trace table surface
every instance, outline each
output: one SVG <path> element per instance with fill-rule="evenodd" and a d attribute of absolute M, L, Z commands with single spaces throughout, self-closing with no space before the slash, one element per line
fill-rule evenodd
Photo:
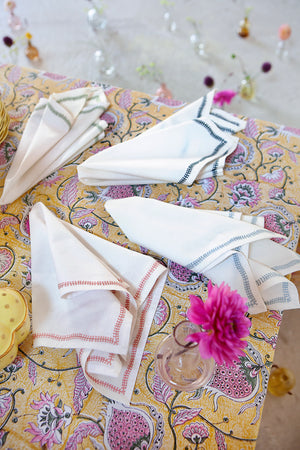
<path fill-rule="evenodd" d="M 299 128 L 300 101 L 299 94 L 300 49 L 298 27 L 300 4 L 299 0 L 269 0 L 233 1 L 211 0 L 207 2 L 196 0 L 171 0 L 170 15 L 177 25 L 176 31 L 168 32 L 163 16 L 165 9 L 159 0 L 142 1 L 138 0 L 116 0 L 112 1 L 98 0 L 64 0 L 62 9 L 60 0 L 23 0 L 18 2 L 15 12 L 26 24 L 22 34 L 29 30 L 33 37 L 32 43 L 39 49 L 41 59 L 40 63 L 33 63 L 24 56 L 24 46 L 20 37 L 14 35 L 8 25 L 8 11 L 0 7 L 1 34 L 16 37 L 19 51 L 15 64 L 37 67 L 41 69 L 93 81 L 109 82 L 114 85 L 155 94 L 161 80 L 165 82 L 175 98 L 190 102 L 207 93 L 208 89 L 203 82 L 205 75 L 213 76 L 216 90 L 230 89 L 237 90 L 244 75 L 239 61 L 231 58 L 233 53 L 240 57 L 248 74 L 256 77 L 256 98 L 251 101 L 236 96 L 230 105 L 226 105 L 228 111 Z M 104 5 L 104 15 L 107 20 L 107 29 L 94 33 L 88 23 L 87 12 L 93 3 Z M 287 42 L 288 56 L 284 58 L 277 58 L 278 28 L 283 23 L 289 23 L 293 33 Z M 102 73 L 94 60 L 94 52 L 100 48 L 106 51 L 109 62 L 115 66 L 115 72 L 109 77 Z M 197 56 L 189 39 L 195 29 L 187 18 L 192 18 L 198 23 L 201 39 L 205 45 L 206 57 Z M 239 38 L 237 31 L 240 22 L 249 6 L 250 34 L 246 39 Z M 156 77 L 147 76 L 141 77 L 135 68 L 152 62 L 156 64 L 157 72 Z M 11 62 L 6 47 L 0 44 L 0 61 Z M 274 66 L 269 74 L 260 73 L 261 64 L 268 60 Z"/>
<path fill-rule="evenodd" d="M 130 406 L 125 406 L 103 397 L 88 385 L 78 364 L 75 350 L 33 348 L 31 335 L 20 346 L 18 356 L 12 364 L 0 372 L 0 443 L 5 443 L 5 448 L 38 448 L 42 445 L 55 448 L 143 448 L 184 449 L 208 448 L 253 449 L 257 437 L 268 380 L 281 319 L 279 311 L 269 311 L 252 317 L 252 326 L 245 355 L 232 367 L 217 366 L 214 376 L 207 386 L 192 393 L 186 393 L 173 390 L 163 383 L 155 372 L 153 357 L 156 347 L 164 336 L 171 333 L 173 326 L 181 320 L 189 305 L 189 295 L 196 292 L 201 295 L 206 289 L 207 279 L 163 258 L 169 269 L 167 280 L 158 306 L 145 349 Z M 224 176 L 196 182 L 190 187 L 174 184 L 98 187 L 83 186 L 78 180 L 76 167 L 88 157 L 100 150 L 133 137 L 162 120 L 183 106 L 180 102 L 161 99 L 139 92 L 106 85 L 104 89 L 111 105 L 103 117 L 109 124 L 105 138 L 71 162 L 46 178 L 12 204 L 1 207 L 0 286 L 10 286 L 21 291 L 31 306 L 30 237 L 28 215 L 33 205 L 40 200 L 59 217 L 92 233 L 136 251 L 160 257 L 130 242 L 112 220 L 103 207 L 107 199 L 135 196 L 149 197 L 187 207 L 238 211 L 248 214 L 265 217 L 265 226 L 284 235 L 284 245 L 294 249 L 298 246 L 299 226 L 298 180 L 299 176 L 299 131 L 248 117 L 246 129 L 239 133 L 240 141 L 236 150 L 227 160 Z M 0 87 L 3 101 L 11 118 L 10 132 L 5 142 L 0 145 L 0 185 L 3 186 L 5 176 L 27 121 L 39 98 L 58 92 L 88 85 L 85 81 L 9 65 L 0 66 Z"/>

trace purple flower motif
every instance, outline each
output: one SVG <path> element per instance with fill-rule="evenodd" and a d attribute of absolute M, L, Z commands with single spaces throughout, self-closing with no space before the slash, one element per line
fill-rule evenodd
<path fill-rule="evenodd" d="M 112 128 L 117 122 L 117 118 L 113 113 L 109 112 L 105 112 L 101 115 L 101 119 L 106 121 L 108 125 L 108 127 Z"/>
<path fill-rule="evenodd" d="M 114 199 L 131 197 L 135 196 L 134 190 L 132 186 L 130 185 L 117 185 L 113 186 L 110 186 L 106 191 L 105 189 L 104 193 L 106 197 Z"/>
<path fill-rule="evenodd" d="M 147 125 L 151 123 L 152 123 L 152 119 L 149 117 L 145 115 L 141 116 L 143 117 L 139 117 L 136 119 L 136 123 L 137 123 L 141 125 Z"/>
<path fill-rule="evenodd" d="M 270 71 L 272 67 L 272 64 L 269 62 L 264 62 L 261 67 L 262 72 L 266 73 Z"/>
<path fill-rule="evenodd" d="M 3 42 L 7 47 L 11 47 L 14 43 L 14 40 L 9 36 L 4 36 L 3 38 Z"/>
<path fill-rule="evenodd" d="M 160 300 L 157 307 L 155 314 L 154 319 L 155 324 L 160 325 L 166 320 L 167 316 L 167 308 L 165 302 L 162 300 Z"/>
<path fill-rule="evenodd" d="M 24 429 L 33 435 L 32 443 L 39 442 L 41 446 L 46 445 L 50 450 L 54 444 L 62 444 L 62 426 L 67 427 L 71 422 L 72 409 L 66 404 L 62 410 L 62 401 L 56 402 L 57 394 L 50 396 L 48 392 L 44 394 L 40 393 L 41 401 L 34 401 L 30 406 L 34 409 L 39 411 L 37 417 L 37 426 L 34 422 L 29 422 L 30 428 Z"/>
<path fill-rule="evenodd" d="M 186 195 L 183 199 L 181 195 L 178 200 L 177 200 L 175 204 L 178 205 L 188 207 L 198 207 L 200 206 L 198 201 L 197 200 L 197 199 L 190 197 L 189 194 L 186 194 Z"/>
<path fill-rule="evenodd" d="M 232 193 L 228 195 L 230 196 L 230 203 L 235 206 L 238 207 L 250 206 L 251 207 L 257 205 L 261 197 L 259 186 L 259 183 L 255 181 L 250 181 L 244 180 L 242 181 L 238 181 L 226 186 L 232 190 Z"/>
<path fill-rule="evenodd" d="M 206 194 L 209 195 L 214 191 L 216 183 L 214 179 L 215 178 L 206 178 L 204 179 L 199 181 L 199 185 L 202 186 L 203 189 Z"/>
<path fill-rule="evenodd" d="M 265 224 L 265 228 L 271 231 L 281 234 L 286 237 L 288 237 L 289 236 L 292 225 L 289 221 L 279 214 L 274 213 L 272 214 L 268 214 L 264 216 Z"/>
<path fill-rule="evenodd" d="M 24 363 L 23 358 L 19 356 L 17 356 L 12 363 L 5 367 L 4 370 L 9 373 L 14 373 L 16 372 L 23 367 Z"/>
<path fill-rule="evenodd" d="M 196 274 L 187 268 L 176 263 L 177 262 L 169 261 L 169 267 L 170 271 L 174 278 L 182 282 L 189 282 L 193 280 L 194 281 L 198 279 L 199 279 L 200 282 L 202 280 L 201 275 L 202 274 Z"/>
<path fill-rule="evenodd" d="M 153 435 L 153 425 L 150 417 L 144 411 L 134 407 L 130 407 L 117 403 L 113 403 L 109 402 L 107 406 L 106 421 L 104 436 L 104 441 L 105 447 L 112 450 L 125 449 L 141 449 L 145 450 L 149 448 Z"/>
<path fill-rule="evenodd" d="M 5 141 L 0 144 L 0 167 L 3 167 L 7 165 L 7 162 L 8 164 L 15 153 L 16 152 L 16 148 L 9 142 L 7 141 Z M 11 129 L 12 123 L 11 121 L 10 125 L 10 129 Z"/>
<path fill-rule="evenodd" d="M 195 422 L 185 426 L 185 427 L 182 433 L 183 437 L 187 439 L 190 442 L 196 444 L 203 443 L 209 436 L 209 432 L 207 426 L 204 424 L 199 422 Z"/>
<path fill-rule="evenodd" d="M 225 437 L 220 430 L 216 429 L 215 432 L 215 437 L 218 449 L 219 450 L 227 450 L 227 446 L 225 441 Z"/>
<path fill-rule="evenodd" d="M 244 130 L 244 134 L 248 137 L 255 139 L 258 134 L 259 130 L 257 125 L 256 120 L 252 119 L 248 119 Z"/>
<path fill-rule="evenodd" d="M 170 387 L 161 379 L 159 375 L 155 374 L 153 380 L 152 388 L 153 390 L 154 399 L 162 403 L 167 403 L 168 399 L 172 396 L 172 392 Z"/>
<path fill-rule="evenodd" d="M 0 394 L 0 417 L 4 417 L 8 410 L 9 410 L 12 400 L 11 393 L 9 392 L 5 392 L 4 394 Z"/>
<path fill-rule="evenodd" d="M 260 178 L 264 181 L 268 183 L 276 183 L 281 182 L 284 178 L 284 171 L 280 168 L 276 168 L 278 169 L 271 170 L 271 171 L 260 176 Z"/>
<path fill-rule="evenodd" d="M 245 140 L 240 139 L 239 143 L 235 151 L 226 158 L 226 169 L 229 170 L 235 170 L 243 168 L 244 164 L 248 164 L 253 160 L 254 154 L 254 152 L 253 145 L 249 142 Z"/>
<path fill-rule="evenodd" d="M 184 105 L 185 104 L 181 101 L 176 100 L 172 98 L 169 98 L 160 96 L 156 96 L 152 99 L 152 103 L 156 105 L 158 105 L 158 109 L 162 106 L 167 106 L 171 108 L 178 108 Z"/>
<path fill-rule="evenodd" d="M 0 273 L 1 277 L 3 275 L 12 267 L 14 259 L 14 255 L 13 252 L 9 249 L 5 247 L 1 247 L 0 252 Z"/>
<path fill-rule="evenodd" d="M 275 145 L 276 146 L 273 146 L 267 150 L 267 153 L 270 155 L 274 157 L 279 157 L 283 155 L 284 154 L 284 150 L 281 148 Z"/>
<path fill-rule="evenodd" d="M 78 223 L 81 227 L 87 230 L 88 230 L 97 225 L 98 221 L 94 216 L 89 216 L 81 219 Z"/>
<path fill-rule="evenodd" d="M 284 195 L 284 191 L 283 189 L 274 187 L 269 192 L 269 198 L 272 199 L 278 200 L 282 199 Z"/>
<path fill-rule="evenodd" d="M 48 72 L 44 72 L 40 75 L 43 77 L 46 77 L 56 81 L 62 80 L 66 78 L 66 77 L 67 76 L 54 73 Z"/>
<path fill-rule="evenodd" d="M 267 317 L 271 318 L 275 318 L 273 319 L 277 320 L 277 324 L 275 324 L 279 327 L 280 327 L 282 319 L 282 313 L 279 312 L 275 310 L 271 310 L 270 312 L 272 313 Z"/>
<path fill-rule="evenodd" d="M 208 76 L 205 77 L 203 81 L 205 86 L 210 87 L 208 88 L 212 88 L 214 85 L 214 81 L 213 77 L 212 77 L 208 75 Z"/>
<path fill-rule="evenodd" d="M 50 187 L 63 178 L 63 176 L 62 175 L 58 175 L 58 171 L 56 171 L 54 172 L 45 178 L 40 183 L 45 186 L 48 187 Z"/>

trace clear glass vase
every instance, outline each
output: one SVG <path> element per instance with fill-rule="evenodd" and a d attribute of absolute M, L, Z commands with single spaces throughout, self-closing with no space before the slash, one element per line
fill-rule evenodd
<path fill-rule="evenodd" d="M 172 335 L 167 336 L 160 344 L 157 349 L 155 357 L 155 363 L 156 371 L 160 376 L 164 382 L 174 389 L 182 391 L 191 392 L 206 385 L 212 377 L 215 369 L 215 361 L 212 359 L 203 359 L 199 353 L 198 344 L 195 342 L 190 342 L 186 341 L 186 337 L 190 334 L 201 331 L 201 328 L 197 325 L 185 320 L 176 325 Z"/>
<path fill-rule="evenodd" d="M 167 6 L 165 6 L 165 10 L 163 15 L 163 19 L 165 23 L 166 27 L 169 32 L 175 32 L 177 28 L 177 25 L 175 20 L 173 19 L 171 11 Z"/>
<path fill-rule="evenodd" d="M 255 81 L 252 79 L 248 77 L 247 77 L 241 81 L 239 89 L 239 93 L 242 98 L 246 100 L 252 100 L 255 98 L 256 94 L 256 88 Z"/>

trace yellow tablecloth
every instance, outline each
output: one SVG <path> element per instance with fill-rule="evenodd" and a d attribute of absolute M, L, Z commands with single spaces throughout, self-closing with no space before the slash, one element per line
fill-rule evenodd
<path fill-rule="evenodd" d="M 189 394 L 169 389 L 155 373 L 153 355 L 158 344 L 182 318 L 189 305 L 189 295 L 196 292 L 201 295 L 206 289 L 207 279 L 165 259 L 170 271 L 150 332 L 142 361 L 130 407 L 110 401 L 92 389 L 86 381 L 77 360 L 75 351 L 32 347 L 31 335 L 20 346 L 18 356 L 12 364 L 0 372 L 0 447 L 17 449 L 44 448 L 153 449 L 254 449 L 257 435 L 281 318 L 280 312 L 272 311 L 252 317 L 252 327 L 245 356 L 232 367 L 217 367 L 214 377 L 206 387 Z M 42 202 L 60 218 L 99 236 L 137 251 L 152 253 L 129 242 L 104 209 L 104 202 L 108 199 L 135 196 L 145 196 L 188 207 L 208 209 L 233 210 L 264 217 L 266 227 L 284 235 L 284 244 L 294 250 L 297 246 L 299 231 L 299 130 L 248 118 L 246 129 L 239 134 L 240 140 L 238 147 L 228 159 L 223 177 L 205 179 L 190 187 L 174 184 L 98 187 L 83 186 L 78 180 L 76 166 L 96 152 L 137 135 L 179 109 L 182 103 L 112 86 L 103 86 L 111 105 L 103 117 L 109 124 L 106 137 L 63 168 L 50 175 L 12 204 L 1 207 L 0 224 L 0 287 L 10 286 L 21 291 L 31 307 L 30 231 L 28 217 L 31 207 L 37 202 Z M 0 184 L 3 188 L 5 177 L 27 121 L 39 98 L 50 94 L 91 84 L 84 81 L 9 65 L 0 66 L 0 88 L 3 102 L 11 118 L 9 135 L 0 146 Z M 202 94 L 195 93 L 195 99 Z"/>

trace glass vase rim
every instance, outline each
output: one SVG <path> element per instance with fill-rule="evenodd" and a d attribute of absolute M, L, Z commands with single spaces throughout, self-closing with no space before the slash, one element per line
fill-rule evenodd
<path fill-rule="evenodd" d="M 176 336 L 176 332 L 182 325 L 187 324 L 198 328 L 199 332 L 202 331 L 200 325 L 198 325 L 186 319 L 185 319 L 178 323 L 177 323 L 173 329 L 173 336 L 175 341 L 178 346 L 188 349 L 189 348 L 194 348 L 199 344 L 195 341 L 186 341 L 186 343 L 184 344 L 178 340 L 178 337 Z"/>

